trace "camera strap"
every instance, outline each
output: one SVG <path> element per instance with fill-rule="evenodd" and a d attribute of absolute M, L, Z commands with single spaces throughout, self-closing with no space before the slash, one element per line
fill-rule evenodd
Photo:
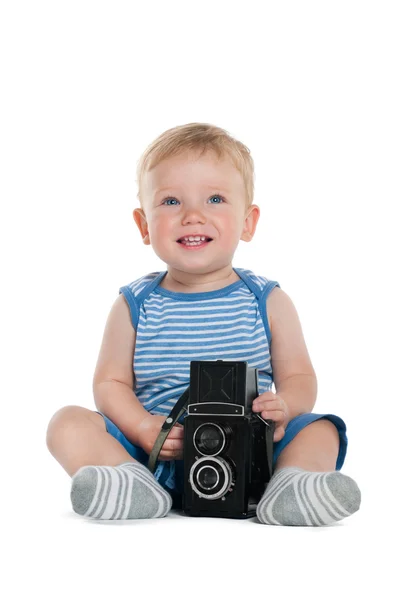
<path fill-rule="evenodd" d="M 178 400 L 171 411 L 163 424 L 149 457 L 147 468 L 153 473 L 155 470 L 158 456 L 170 431 L 178 420 L 186 411 L 186 406 L 189 400 L 189 386 Z"/>

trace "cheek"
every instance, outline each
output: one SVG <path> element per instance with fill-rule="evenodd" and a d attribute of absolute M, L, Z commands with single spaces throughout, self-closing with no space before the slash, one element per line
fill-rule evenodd
<path fill-rule="evenodd" d="M 165 242 L 173 238 L 173 233 L 174 229 L 172 219 L 168 218 L 160 218 L 158 219 L 154 219 L 151 224 L 152 236 L 156 237 L 161 244 L 162 240 Z"/>
<path fill-rule="evenodd" d="M 221 225 L 221 233 L 224 232 L 231 241 L 238 241 L 240 238 L 242 228 L 240 223 L 237 222 L 236 219 L 231 218 L 227 218 Z"/>

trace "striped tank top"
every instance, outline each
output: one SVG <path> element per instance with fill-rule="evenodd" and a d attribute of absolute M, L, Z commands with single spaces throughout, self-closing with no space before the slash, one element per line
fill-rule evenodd
<path fill-rule="evenodd" d="M 258 368 L 259 394 L 272 390 L 273 381 L 270 351 L 271 336 L 266 309 L 267 296 L 278 283 L 256 275 L 251 270 L 234 268 L 240 279 L 224 288 L 213 291 L 197 293 L 176 293 L 158 286 L 168 271 L 150 273 L 120 288 L 119 293 L 123 294 L 129 306 L 132 323 L 136 333 L 136 340 L 133 364 L 134 381 L 133 390 L 145 409 L 152 414 L 168 415 L 177 401 L 189 385 L 190 371 L 190 360 L 213 361 L 218 360 L 247 361 L 249 367 Z M 178 420 L 182 424 L 186 413 Z"/>

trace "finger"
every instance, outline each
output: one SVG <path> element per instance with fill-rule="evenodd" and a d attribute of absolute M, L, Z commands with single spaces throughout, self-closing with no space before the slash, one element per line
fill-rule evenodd
<path fill-rule="evenodd" d="M 269 419 L 274 421 L 277 423 L 281 422 L 282 423 L 285 421 L 286 417 L 285 413 L 283 411 L 279 410 L 270 411 L 266 410 L 268 411 L 261 411 L 261 417 L 265 419 Z"/>
<path fill-rule="evenodd" d="M 274 436 L 273 441 L 277 442 L 281 440 L 284 437 L 285 433 L 285 428 L 282 426 L 277 426 L 274 432 Z"/>
<path fill-rule="evenodd" d="M 159 454 L 159 460 L 178 460 L 182 458 L 183 456 L 183 452 L 181 451 L 167 452 L 163 452 Z"/>
<path fill-rule="evenodd" d="M 252 407 L 254 411 L 258 412 L 261 410 L 269 410 L 280 409 L 281 405 L 279 401 L 277 400 L 271 400 L 265 401 L 264 400 L 257 402 L 253 403 Z"/>
<path fill-rule="evenodd" d="M 158 455 L 158 460 L 167 461 L 175 460 L 175 456 L 172 454 L 166 454 L 162 453 Z"/>
<path fill-rule="evenodd" d="M 184 437 L 184 428 L 177 428 L 173 427 L 170 432 L 168 436 L 168 438 L 179 439 L 183 439 Z"/>
<path fill-rule="evenodd" d="M 182 450 L 183 446 L 183 440 L 177 439 L 167 439 L 164 444 L 163 446 L 163 450 L 173 452 Z"/>

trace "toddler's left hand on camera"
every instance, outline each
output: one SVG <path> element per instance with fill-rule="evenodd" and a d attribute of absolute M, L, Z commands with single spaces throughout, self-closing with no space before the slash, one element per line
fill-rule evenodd
<path fill-rule="evenodd" d="M 252 408 L 253 412 L 257 412 L 260 413 L 262 418 L 271 420 L 275 422 L 274 442 L 279 442 L 284 436 L 286 427 L 290 419 L 289 416 L 289 410 L 282 397 L 272 392 L 266 392 L 261 394 L 253 401 Z"/>

